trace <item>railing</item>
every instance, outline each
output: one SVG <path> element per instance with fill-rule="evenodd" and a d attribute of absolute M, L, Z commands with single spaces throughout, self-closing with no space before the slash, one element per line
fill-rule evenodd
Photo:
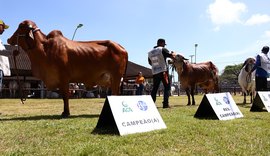
<path fill-rule="evenodd" d="M 25 95 L 29 98 L 59 98 L 61 97 L 58 92 L 59 90 L 50 91 L 45 88 L 44 89 L 38 88 L 24 88 L 23 91 Z M 70 98 L 80 98 L 101 97 L 105 97 L 107 93 L 103 90 L 93 89 L 95 90 L 77 89 L 70 89 Z M 8 88 L 2 88 L 2 90 L 0 93 L 0 98 L 19 98 L 19 90 L 11 90 Z M 229 92 L 234 95 L 239 94 L 242 92 L 240 87 L 222 87 L 221 89 L 220 87 L 220 92 Z M 135 95 L 136 93 L 136 89 L 134 88 L 124 88 L 123 91 L 123 95 Z M 184 90 L 179 90 L 177 89 L 170 94 L 173 96 L 177 96 L 184 95 L 186 94 Z M 151 92 L 151 88 L 150 90 L 148 89 L 149 90 L 144 90 L 143 94 L 148 96 Z M 159 89 L 157 95 L 158 93 L 158 97 L 163 95 L 163 90 Z M 202 89 L 198 89 L 198 94 L 204 94 L 204 92 Z"/>

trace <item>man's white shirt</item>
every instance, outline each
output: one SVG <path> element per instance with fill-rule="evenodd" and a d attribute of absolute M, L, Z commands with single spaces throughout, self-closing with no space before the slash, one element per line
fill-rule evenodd
<path fill-rule="evenodd" d="M 8 57 L 7 56 L 3 56 L 1 55 L 1 51 L 5 50 L 5 46 L 3 44 L 1 38 L 0 40 L 0 69 L 4 72 L 2 73 L 6 76 L 11 76 L 10 66 Z"/>

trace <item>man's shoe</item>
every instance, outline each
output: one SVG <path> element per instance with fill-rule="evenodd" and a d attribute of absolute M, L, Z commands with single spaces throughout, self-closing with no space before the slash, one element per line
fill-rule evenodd
<path fill-rule="evenodd" d="M 169 108 L 171 108 L 169 105 L 167 106 L 163 106 L 164 109 Z"/>

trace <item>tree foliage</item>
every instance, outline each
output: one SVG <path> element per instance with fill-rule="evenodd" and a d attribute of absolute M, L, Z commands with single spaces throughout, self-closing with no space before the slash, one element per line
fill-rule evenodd
<path fill-rule="evenodd" d="M 230 65 L 226 66 L 223 72 L 220 77 L 220 81 L 221 83 L 236 84 L 238 80 L 238 76 L 243 65 L 243 63 L 235 65 Z"/>

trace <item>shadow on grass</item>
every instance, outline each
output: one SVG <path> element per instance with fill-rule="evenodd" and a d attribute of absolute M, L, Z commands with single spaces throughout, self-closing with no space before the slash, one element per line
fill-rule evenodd
<path fill-rule="evenodd" d="M 236 105 L 244 108 L 251 108 L 251 104 L 246 104 L 240 103 L 236 103 Z"/>
<path fill-rule="evenodd" d="M 185 107 L 195 107 L 200 105 L 170 105 L 170 108 Z M 157 106 L 157 109 L 164 109 L 163 106 Z M 169 108 L 164 108 L 167 109 Z"/>
<path fill-rule="evenodd" d="M 117 127 L 107 127 L 97 128 L 97 127 L 90 133 L 98 135 L 120 135 L 119 131 L 118 131 Z"/>
<path fill-rule="evenodd" d="M 99 116 L 99 114 L 93 114 L 89 115 L 83 114 L 85 115 L 72 115 L 67 118 L 64 118 L 60 115 L 46 115 L 34 116 L 20 117 L 8 118 L 0 119 L 0 121 L 24 121 L 41 120 L 53 120 L 66 119 L 83 118 L 98 118 Z"/>

